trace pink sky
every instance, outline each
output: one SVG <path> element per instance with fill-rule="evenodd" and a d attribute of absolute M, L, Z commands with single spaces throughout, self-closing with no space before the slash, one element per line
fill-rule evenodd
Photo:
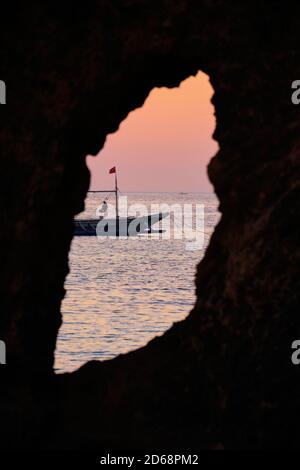
<path fill-rule="evenodd" d="M 208 180 L 206 168 L 209 161 L 218 149 L 218 145 L 212 138 L 212 134 L 215 128 L 214 108 L 210 102 L 213 92 L 208 76 L 200 71 L 196 77 L 191 77 L 181 83 L 180 87 L 171 89 L 165 88 L 156 88 L 152 90 L 142 107 L 131 112 L 121 124 L 118 131 L 108 136 L 104 147 L 96 157 L 87 156 L 87 163 L 91 173 L 91 189 L 112 189 L 114 184 L 114 175 L 107 175 L 111 167 L 116 166 L 118 173 L 118 184 L 121 192 L 212 192 L 212 186 Z"/>

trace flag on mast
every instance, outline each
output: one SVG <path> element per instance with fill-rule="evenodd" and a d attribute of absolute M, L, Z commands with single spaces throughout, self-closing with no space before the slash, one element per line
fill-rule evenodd
<path fill-rule="evenodd" d="M 116 167 L 112 167 L 109 171 L 109 174 L 115 174 L 115 188 L 116 206 L 116 218 L 118 221 L 119 216 L 119 212 L 118 195 L 118 191 L 117 176 Z"/>

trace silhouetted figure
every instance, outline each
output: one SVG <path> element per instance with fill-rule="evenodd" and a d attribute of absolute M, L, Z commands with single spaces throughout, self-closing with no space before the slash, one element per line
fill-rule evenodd
<path fill-rule="evenodd" d="M 107 202 L 104 200 L 101 207 L 100 212 L 104 214 L 107 212 L 108 206 Z"/>

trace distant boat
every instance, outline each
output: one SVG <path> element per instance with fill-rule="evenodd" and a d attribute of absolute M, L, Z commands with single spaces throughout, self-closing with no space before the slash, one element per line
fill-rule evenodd
<path fill-rule="evenodd" d="M 74 228 L 74 236 L 135 236 L 139 234 L 152 233 L 162 233 L 162 230 L 156 230 L 151 227 L 157 223 L 170 215 L 166 213 L 158 212 L 160 213 L 145 216 L 135 217 L 119 217 L 119 209 L 117 176 L 116 167 L 114 167 L 108 172 L 111 174 L 115 174 L 115 189 L 107 191 L 102 190 L 96 191 L 89 191 L 89 193 L 114 193 L 116 201 L 116 218 L 110 219 L 101 216 L 97 219 L 80 219 L 74 220 L 75 227 Z"/>

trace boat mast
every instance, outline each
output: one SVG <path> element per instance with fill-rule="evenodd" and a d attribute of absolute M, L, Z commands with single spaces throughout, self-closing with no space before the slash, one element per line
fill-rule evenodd
<path fill-rule="evenodd" d="M 118 193 L 117 176 L 117 170 L 115 170 L 115 189 L 116 205 L 116 219 L 120 218 L 119 217 L 119 213 L 118 198 Z"/>

